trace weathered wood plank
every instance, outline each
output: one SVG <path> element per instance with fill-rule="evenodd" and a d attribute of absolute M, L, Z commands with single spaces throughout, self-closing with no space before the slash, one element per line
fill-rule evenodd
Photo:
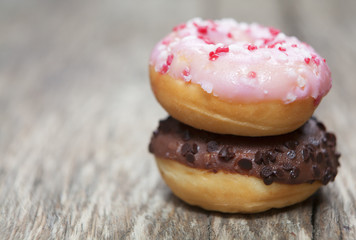
<path fill-rule="evenodd" d="M 356 57 L 354 17 L 355 2 L 350 0 L 340 4 L 330 1 L 271 1 L 266 6 L 260 1 L 209 1 L 210 5 L 205 1 L 107 1 L 103 2 L 89 1 L 84 4 L 79 2 L 34 0 L 25 2 L 5 1 L 0 3 L 0 234 L 2 239 L 126 239 L 259 239 L 354 239 L 356 235 L 356 175 L 355 149 L 356 136 L 355 83 L 353 73 Z M 283 209 L 278 209 L 255 215 L 227 214 L 208 212 L 187 205 L 175 197 L 161 180 L 152 157 L 146 150 L 151 132 L 166 114 L 155 100 L 148 85 L 147 62 L 151 47 L 174 25 L 195 16 L 209 18 L 232 17 L 240 21 L 254 21 L 278 27 L 289 34 L 294 34 L 314 46 L 327 60 L 333 72 L 334 84 L 332 91 L 319 107 L 316 114 L 338 135 L 342 166 L 335 182 L 323 188 L 305 202 Z"/>
<path fill-rule="evenodd" d="M 356 207 L 355 178 L 352 173 L 355 169 L 355 164 L 352 158 L 353 154 L 351 152 L 355 151 L 353 144 L 355 139 L 352 133 L 354 129 L 350 131 L 349 127 L 355 126 L 354 120 L 356 111 L 351 110 L 356 100 L 354 93 L 356 86 L 353 77 L 347 69 L 352 69 L 355 61 L 356 51 L 356 47 L 351 45 L 350 39 L 356 39 L 355 31 L 350 31 L 350 24 L 346 22 L 348 21 L 351 15 L 345 14 L 349 11 L 347 5 L 334 3 L 324 5 L 319 2 L 303 2 L 302 6 L 306 11 L 305 16 L 301 19 L 308 28 L 303 28 L 306 41 L 320 48 L 320 52 L 325 55 L 333 74 L 334 83 L 332 91 L 318 110 L 317 114 L 324 120 L 326 124 L 338 134 L 338 139 L 339 149 L 343 154 L 341 160 L 341 168 L 336 182 L 321 190 L 321 194 L 319 194 L 315 205 L 314 222 L 314 239 L 353 239 L 356 235 Z M 319 8 L 319 12 L 313 10 Z"/>

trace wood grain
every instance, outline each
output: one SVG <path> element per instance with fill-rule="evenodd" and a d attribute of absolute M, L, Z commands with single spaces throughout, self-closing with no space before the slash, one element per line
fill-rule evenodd
<path fill-rule="evenodd" d="M 46 1 L 42 0 L 22 1 L 4 0 L 0 5 L 0 239 L 356 239 L 356 164 L 355 157 L 356 127 L 356 83 L 354 75 L 356 56 L 355 1 L 297 1 L 236 1 L 162 1 Z M 151 132 L 166 114 L 153 97 L 148 82 L 148 56 L 153 45 L 175 25 L 195 16 L 206 18 L 232 17 L 240 21 L 254 21 L 280 28 L 286 33 L 295 35 L 314 46 L 320 54 L 326 57 L 333 74 L 333 88 L 315 113 L 338 137 L 338 144 L 341 154 L 341 167 L 335 182 L 323 188 L 305 202 L 286 208 L 253 215 L 227 214 L 208 212 L 187 205 L 175 197 L 163 182 L 147 147 Z"/>

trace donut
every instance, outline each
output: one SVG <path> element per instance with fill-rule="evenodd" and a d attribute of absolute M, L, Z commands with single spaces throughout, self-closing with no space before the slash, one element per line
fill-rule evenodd
<path fill-rule="evenodd" d="M 233 213 L 254 213 L 287 206 L 297 203 L 309 197 L 320 187 L 335 179 L 339 162 L 340 155 L 336 150 L 336 138 L 334 134 L 326 131 L 325 125 L 313 117 L 295 131 L 284 135 L 263 137 L 251 137 L 217 134 L 194 128 L 178 121 L 171 117 L 161 121 L 158 128 L 153 134 L 149 146 L 149 151 L 154 154 L 158 167 L 163 178 L 174 194 L 187 203 L 209 210 Z"/>
<path fill-rule="evenodd" d="M 149 67 L 151 87 L 157 100 L 170 115 L 180 121 L 196 128 L 216 133 L 246 136 L 265 136 L 285 134 L 293 131 L 303 125 L 311 116 L 323 97 L 327 94 L 331 87 L 331 74 L 325 59 L 318 55 L 312 47 L 294 37 L 289 37 L 274 28 L 270 28 L 255 24 L 238 23 L 231 19 L 225 19 L 213 21 L 196 18 L 177 26 L 155 46 L 151 54 Z"/>

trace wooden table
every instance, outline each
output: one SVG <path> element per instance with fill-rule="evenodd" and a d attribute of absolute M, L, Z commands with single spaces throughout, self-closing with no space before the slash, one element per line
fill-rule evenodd
<path fill-rule="evenodd" d="M 355 74 L 356 52 L 355 1 L 260 1 L 212 1 L 122 1 L 19 1 L 3 0 L 0 6 L 0 239 L 232 239 L 356 239 L 356 233 L 356 107 L 356 83 Z M 336 181 L 323 188 L 305 202 L 286 208 L 253 215 L 211 213 L 185 204 L 173 195 L 163 181 L 147 148 L 151 133 L 166 114 L 156 101 L 150 89 L 148 78 L 148 57 L 153 45 L 176 24 L 194 17 L 213 18 L 232 17 L 240 21 L 257 22 L 276 27 L 309 43 L 327 60 L 333 74 L 333 88 L 315 113 L 338 137 L 338 149 L 342 153 L 341 166 Z"/>

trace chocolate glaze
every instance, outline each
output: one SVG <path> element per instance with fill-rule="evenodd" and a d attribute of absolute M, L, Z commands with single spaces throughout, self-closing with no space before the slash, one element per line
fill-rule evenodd
<path fill-rule="evenodd" d="M 265 184 L 268 185 L 274 182 L 290 184 L 311 183 L 315 181 L 319 181 L 323 184 L 333 181 L 337 173 L 338 161 L 340 154 L 336 152 L 336 138 L 334 134 L 327 132 L 325 126 L 314 117 L 294 132 L 278 136 L 260 137 L 246 137 L 216 134 L 196 129 L 179 122 L 171 117 L 169 117 L 165 120 L 160 121 L 159 127 L 153 134 L 149 147 L 149 151 L 158 157 L 165 158 L 177 161 L 190 167 L 209 170 L 215 173 L 219 171 L 223 171 L 231 173 L 235 173 L 262 178 Z"/>

